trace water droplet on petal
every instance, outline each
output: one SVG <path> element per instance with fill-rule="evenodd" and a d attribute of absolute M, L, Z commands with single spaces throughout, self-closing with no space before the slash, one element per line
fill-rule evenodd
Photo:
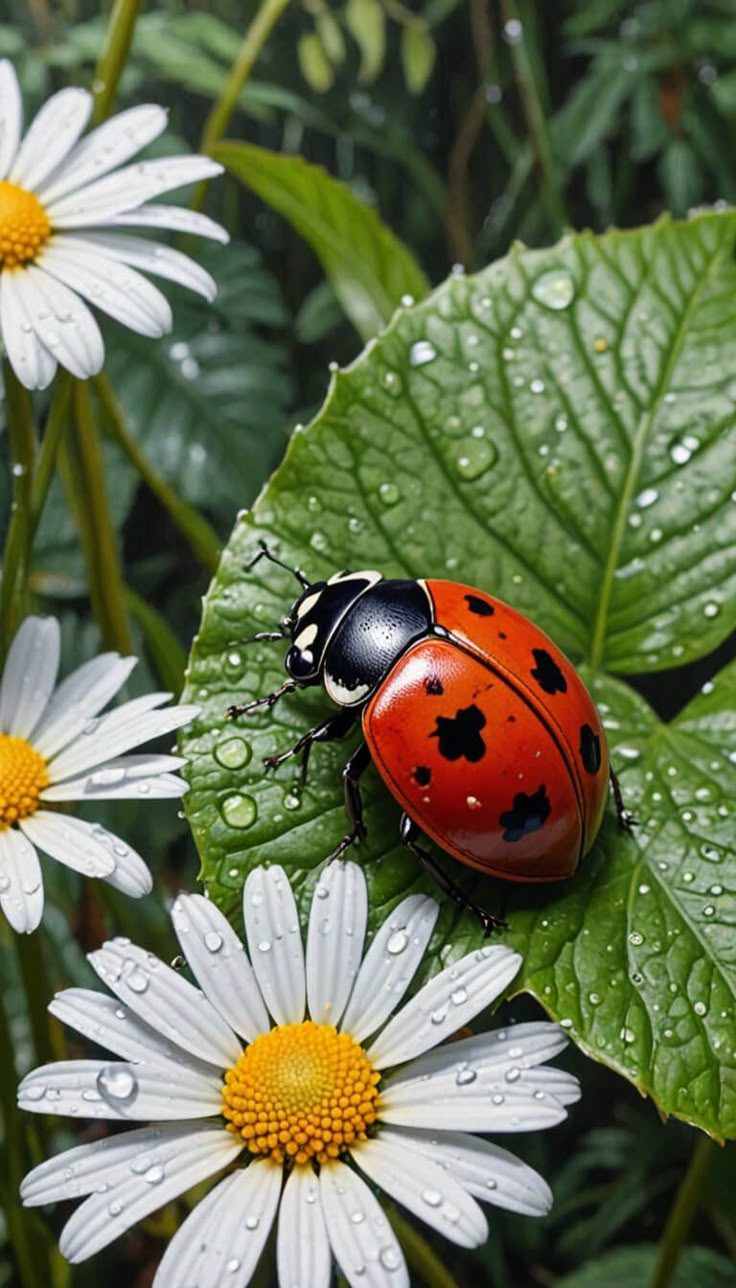
<path fill-rule="evenodd" d="M 429 1188 L 423 1190 L 421 1196 L 423 1201 L 430 1207 L 439 1207 L 442 1201 L 442 1196 L 440 1192 L 435 1189 Z"/>
<path fill-rule="evenodd" d="M 389 938 L 386 945 L 386 952 L 392 956 L 397 956 L 404 952 L 408 945 L 409 941 L 408 935 L 404 929 L 399 929 L 392 934 Z"/>
<path fill-rule="evenodd" d="M 96 1079 L 96 1087 L 102 1097 L 107 1100 L 120 1104 L 129 1104 L 136 1098 L 139 1088 L 137 1079 L 133 1072 L 124 1064 L 111 1064 L 100 1070 Z"/>
<path fill-rule="evenodd" d="M 221 934 L 211 930 L 206 933 L 204 937 L 204 942 L 205 946 L 210 953 L 216 954 L 222 949 L 224 941 Z"/>

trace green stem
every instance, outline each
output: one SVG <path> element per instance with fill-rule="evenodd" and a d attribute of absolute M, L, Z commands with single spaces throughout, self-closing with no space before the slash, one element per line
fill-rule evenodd
<path fill-rule="evenodd" d="M 392 1205 L 386 1211 L 391 1225 L 404 1250 L 409 1267 L 416 1275 L 417 1279 L 427 1285 L 427 1288 L 457 1288 L 456 1281 L 436 1254 L 416 1228 L 406 1220 L 397 1208 Z"/>
<path fill-rule="evenodd" d="M 55 1059 L 61 1059 L 64 1055 L 63 1043 L 60 1039 L 60 1031 L 46 1009 L 52 993 L 47 976 L 42 944 L 42 931 L 37 931 L 30 935 L 15 935 L 15 941 L 20 973 L 23 982 L 37 1062 L 43 1064 Z"/>
<path fill-rule="evenodd" d="M 48 1267 L 43 1265 L 38 1241 L 33 1239 L 26 1216 L 18 1198 L 18 1191 L 26 1169 L 26 1153 L 22 1118 L 16 1100 L 17 1083 L 11 1031 L 4 1000 L 7 993 L 0 989 L 0 1049 L 3 1053 L 0 1062 L 0 1094 L 4 1131 L 3 1191 L 7 1200 L 4 1205 L 10 1244 L 14 1253 L 19 1285 L 23 1288 L 36 1288 L 39 1284 L 48 1282 Z"/>
<path fill-rule="evenodd" d="M 92 117 L 93 123 L 98 123 L 106 118 L 114 102 L 119 81 L 129 52 L 140 7 L 141 0 L 115 0 L 108 26 L 104 46 L 95 70 L 93 84 L 94 105 Z"/>
<path fill-rule="evenodd" d="M 521 37 L 511 44 L 511 56 L 522 102 L 523 109 L 532 144 L 541 174 L 541 196 L 552 225 L 551 231 L 557 236 L 569 222 L 547 123 L 547 115 L 529 47 L 530 34 L 530 23 L 523 20 L 516 0 L 503 0 L 502 11 L 505 24 L 516 22 L 521 23 Z"/>
<path fill-rule="evenodd" d="M 241 47 L 227 79 L 205 122 L 200 143 L 200 151 L 207 152 L 223 137 L 242 91 L 261 51 L 273 28 L 288 5 L 289 0 L 262 0 L 257 12 L 246 32 Z M 208 185 L 206 180 L 197 186 L 191 207 L 197 211 L 203 208 Z"/>
<path fill-rule="evenodd" d="M 66 426 L 72 387 L 72 377 L 65 371 L 59 371 L 55 380 L 53 393 L 32 487 L 32 515 L 30 536 L 32 541 L 40 521 L 48 492 L 54 473 L 59 446 Z"/>
<path fill-rule="evenodd" d="M 221 544 L 216 533 L 204 517 L 178 496 L 176 492 L 156 470 L 129 429 L 121 406 L 115 394 L 108 376 L 104 372 L 94 378 L 94 386 L 104 413 L 106 423 L 113 437 L 144 481 L 166 510 L 174 524 L 186 539 L 196 557 L 211 574 L 218 568 L 221 549 Z"/>
<path fill-rule="evenodd" d="M 715 1144 L 709 1137 L 701 1134 L 694 1147 L 688 1168 L 677 1193 L 658 1247 L 657 1259 L 650 1288 L 670 1288 L 683 1245 L 700 1202 L 707 1174 L 714 1154 Z"/>
<path fill-rule="evenodd" d="M 3 557 L 3 573 L 0 594 L 0 640 L 7 643 L 15 629 L 26 584 L 30 554 L 30 538 L 32 503 L 32 486 L 38 445 L 30 396 L 6 361 L 3 365 L 3 375 L 7 401 L 10 454 L 13 470 L 13 502 Z"/>
<path fill-rule="evenodd" d="M 148 653 L 165 688 L 178 695 L 181 691 L 186 663 L 186 653 L 166 621 L 148 601 L 128 586 L 124 591 L 125 602 L 131 616 L 136 622 L 142 633 Z"/>
<path fill-rule="evenodd" d="M 74 393 L 74 452 L 73 457 L 66 446 L 60 461 L 62 479 L 85 551 L 90 587 L 90 594 L 105 646 L 129 655 L 133 650 L 124 598 L 124 589 L 117 548 L 116 535 L 111 523 L 102 455 L 87 382 L 76 382 Z"/>

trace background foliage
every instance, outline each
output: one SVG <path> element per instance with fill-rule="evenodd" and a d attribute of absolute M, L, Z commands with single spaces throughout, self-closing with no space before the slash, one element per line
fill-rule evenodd
<path fill-rule="evenodd" d="M 156 473 L 143 484 L 116 429 L 115 404 L 96 391 L 105 439 L 106 498 L 122 570 L 126 626 L 142 659 L 133 685 L 178 687 L 214 559 L 205 534 L 195 551 L 161 499 L 161 483 L 199 511 L 222 541 L 281 457 L 294 425 L 310 419 L 328 391 L 331 364 L 348 366 L 406 295 L 418 299 L 458 263 L 470 271 L 506 254 L 514 237 L 536 247 L 553 244 L 566 227 L 635 227 L 698 204 L 735 201 L 736 30 L 729 0 L 594 0 L 536 5 L 529 0 L 349 0 L 344 4 L 307 0 L 288 6 L 240 97 L 226 137 L 247 141 L 250 151 L 219 153 L 237 174 L 212 188 L 206 209 L 228 226 L 234 244 L 201 254 L 221 286 L 214 309 L 177 297 L 175 332 L 158 346 L 142 345 L 113 324 L 106 328 L 108 373 L 129 430 Z M 652 1104 L 608 1070 L 573 1051 L 569 1063 L 584 1080 L 584 1099 L 564 1129 L 521 1145 L 555 1187 L 556 1207 L 545 1223 L 498 1213 L 488 1246 L 471 1255 L 442 1244 L 441 1261 L 455 1283 L 598 1285 L 650 1283 L 658 1241 L 694 1143 L 683 1124 L 661 1124 Z M 643 525 L 626 534 L 628 569 L 648 561 L 650 620 L 628 613 L 630 581 L 618 579 L 607 663 L 634 683 L 625 698 L 612 680 L 598 696 L 629 718 L 612 743 L 643 754 L 626 772 L 645 824 L 651 813 L 647 795 L 672 787 L 672 818 L 657 836 L 657 862 L 678 862 L 680 800 L 661 759 L 649 761 L 656 720 L 671 720 L 728 657 L 725 553 L 694 574 L 694 545 L 677 546 L 675 499 L 661 522 L 641 506 Z M 350 487 L 342 496 L 335 481 L 360 477 L 339 433 L 310 465 L 306 436 L 296 436 L 263 525 L 284 530 L 277 497 L 287 481 L 305 512 L 287 540 L 318 572 L 334 563 L 329 543 L 385 568 L 513 581 L 520 567 L 500 551 L 493 569 L 467 553 L 467 520 L 458 519 L 457 549 L 427 549 L 421 511 L 433 482 L 427 456 L 398 459 L 390 479 L 375 474 L 375 487 L 416 479 L 401 499 L 384 490 L 377 526 Z M 618 336 L 599 317 L 580 324 L 592 365 L 610 400 L 567 435 L 549 428 L 561 410 L 547 390 L 507 395 L 524 427 L 523 445 L 506 459 L 535 458 L 534 477 L 563 528 L 550 550 L 568 587 L 540 596 L 529 581 L 515 586 L 515 602 L 541 620 L 576 658 L 588 658 L 589 599 L 596 562 L 567 562 L 565 551 L 603 543 L 604 518 L 547 469 L 577 441 L 599 450 L 620 378 Z M 245 6 L 224 0 L 202 6 L 164 0 L 143 8 L 116 105 L 153 99 L 171 108 L 163 151 L 195 145 L 242 40 Z M 117 824 L 154 863 L 160 896 L 134 906 L 98 885 L 83 888 L 57 865 L 45 866 L 49 902 L 41 951 L 50 987 L 91 981 L 81 951 L 109 933 L 128 933 L 168 957 L 174 952 L 160 892 L 193 885 L 197 866 L 185 824 L 161 805 Z M 30 106 L 65 83 L 90 84 L 108 15 L 92 3 L 0 3 L 0 53 L 14 59 Z M 99 600 L 63 483 L 55 479 L 34 549 L 30 604 L 61 616 L 67 669 L 101 645 L 122 646 L 107 615 L 89 610 Z M 559 907 L 545 928 L 543 901 L 517 925 L 532 925 L 529 985 L 559 1018 L 572 1018 L 583 1047 L 649 1089 L 657 1074 L 636 1020 L 621 1019 L 615 1055 L 596 1048 L 597 996 L 610 1006 L 611 983 L 549 966 L 556 934 L 569 941 L 567 913 Z M 708 551 L 727 544 L 720 505 L 707 496 L 723 480 L 719 427 L 731 422 L 726 377 L 708 405 L 666 403 L 663 383 L 657 403 L 666 454 L 679 447 L 686 490 L 696 510 L 686 521 L 713 525 Z M 695 1227 L 673 1283 L 736 1284 L 732 1145 L 711 1160 Z M 58 1285 L 145 1284 L 178 1215 L 171 1207 L 87 1267 L 70 1270 L 53 1253 L 47 1221 L 26 1217 Z M 719 793 L 732 794 L 717 744 L 734 723 L 721 715 L 734 680 L 727 671 L 713 700 L 706 691 L 682 719 L 671 761 L 697 792 L 717 755 Z M 427 339 L 443 351 L 441 306 L 430 301 L 424 314 L 406 304 L 381 353 L 431 401 L 432 366 L 408 365 L 410 343 Z M 9 933 L 2 927 L 2 972 L 19 1072 L 65 1040 L 57 1029 L 41 1034 L 30 1025 Z M 718 1132 L 712 1088 L 679 1102 L 679 1083 L 656 1094 L 668 1109 Z M 338 378 L 322 422 L 353 426 L 359 373 Z M 232 603 L 231 637 L 243 635 L 240 609 L 260 619 L 277 606 L 278 579 Z M 733 994 L 718 1049 L 718 1010 L 706 1046 L 719 1069 L 733 1062 Z M 457 485 L 457 509 L 495 501 L 483 469 Z M 466 458 L 475 420 L 468 408 L 437 450 Z M 564 262 L 574 277 L 584 240 L 546 258 L 509 261 L 534 266 L 534 279 Z M 647 968 L 639 945 L 622 946 L 621 981 L 630 997 Z M 377 851 L 389 851 L 391 818 L 374 787 L 368 793 Z M 0 436 L 0 527 L 9 517 L 13 478 L 6 434 Z M 715 319 L 711 362 L 725 370 L 732 317 L 725 305 Z M 719 955 L 732 965 L 733 894 L 719 901 Z M 254 536 L 242 524 L 220 579 L 236 579 Z M 341 758 L 321 757 L 314 801 L 336 805 L 330 778 Z M 239 693 L 245 678 L 221 634 L 225 663 L 216 684 Z M 537 302 L 529 306 L 548 343 L 565 317 Z M 444 290 L 452 308 L 465 309 L 473 289 L 458 274 Z M 705 914 L 709 859 L 701 854 L 693 889 Z M 646 385 L 648 317 L 632 340 Z M 519 338 L 517 362 L 531 381 L 537 348 Z M 271 791 L 291 832 L 286 778 Z M 699 1059 L 683 1029 L 686 1086 Z M 691 958 L 679 963 L 678 986 L 701 955 L 688 930 Z M 395 403 L 390 387 L 375 394 L 378 419 Z M 279 670 L 274 656 L 259 663 L 258 686 Z M 519 1020 L 539 1011 L 523 997 L 509 1008 Z M 594 912 L 584 881 L 595 879 L 595 860 L 579 889 L 580 906 Z M 74 1135 L 64 1123 L 51 1133 L 55 1149 Z M 702 980 L 688 1000 L 688 1015 L 705 994 Z M 255 778 L 256 762 L 225 767 Z M 9 1248 L 0 1282 L 14 1282 Z M 645 265 L 656 249 L 643 243 L 638 253 Z M 704 611 L 718 590 L 720 613 Z M 46 1146 L 31 1134 L 32 1158 Z"/>

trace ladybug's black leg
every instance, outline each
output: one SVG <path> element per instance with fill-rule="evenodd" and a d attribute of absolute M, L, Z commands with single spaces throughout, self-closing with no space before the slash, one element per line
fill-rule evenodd
<path fill-rule="evenodd" d="M 228 707 L 225 714 L 228 719 L 235 719 L 245 714 L 249 714 L 263 708 L 271 708 L 283 696 L 293 692 L 299 687 L 294 680 L 290 679 L 283 683 L 281 687 L 270 694 L 246 704 L 236 704 Z"/>
<path fill-rule="evenodd" d="M 615 804 L 619 829 L 624 832 L 631 833 L 636 824 L 636 820 L 625 805 L 618 777 L 612 768 L 609 769 L 610 778 Z"/>
<path fill-rule="evenodd" d="M 309 580 L 302 571 L 289 565 L 273 554 L 265 541 L 261 540 L 259 543 L 259 552 L 255 554 L 246 566 L 246 571 L 249 571 L 264 558 L 281 567 L 290 573 L 299 581 L 300 585 L 306 589 L 310 584 Z"/>
<path fill-rule="evenodd" d="M 340 857 L 350 846 L 363 840 L 367 833 L 363 819 L 362 802 L 358 779 L 371 762 L 370 752 L 366 743 L 362 741 L 343 770 L 342 775 L 345 797 L 345 808 L 349 821 L 352 825 L 351 831 L 345 835 L 326 860 L 329 863 Z"/>
<path fill-rule="evenodd" d="M 299 788 L 303 787 L 306 781 L 308 762 L 311 749 L 315 742 L 326 742 L 342 738 L 353 728 L 358 712 L 346 709 L 333 716 L 326 719 L 308 731 L 289 748 L 283 752 L 266 757 L 264 763 L 267 769 L 274 769 L 298 754 L 302 753 L 302 764 L 299 777 Z"/>
<path fill-rule="evenodd" d="M 462 890 L 447 874 L 430 852 L 418 845 L 416 839 L 419 834 L 419 828 L 407 814 L 403 814 L 400 823 L 400 839 L 422 864 L 427 872 L 446 894 L 462 907 L 468 909 L 480 920 L 486 937 L 490 935 L 492 930 L 506 928 L 508 923 L 471 901 Z"/>

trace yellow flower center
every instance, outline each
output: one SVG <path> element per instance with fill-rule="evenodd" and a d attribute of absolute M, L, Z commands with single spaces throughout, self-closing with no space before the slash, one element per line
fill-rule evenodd
<path fill-rule="evenodd" d="M 0 183 L 0 270 L 13 269 L 35 259 L 51 233 L 51 223 L 43 206 L 35 194 L 3 179 Z"/>
<path fill-rule="evenodd" d="M 13 823 L 34 813 L 38 805 L 40 792 L 50 783 L 46 763 L 42 756 L 23 739 L 0 733 L 0 830 L 5 830 Z"/>
<path fill-rule="evenodd" d="M 269 1156 L 278 1163 L 287 1156 L 302 1164 L 315 1157 L 320 1164 L 338 1156 L 352 1142 L 365 1139 L 367 1129 L 377 1118 L 379 1072 L 374 1071 L 362 1048 L 348 1034 L 339 1034 L 334 1027 L 308 1022 L 279 1026 L 259 1036 L 244 1051 L 236 1064 L 227 1071 L 223 1088 L 223 1115 L 228 1121 L 228 1129 L 240 1135 L 251 1153 Z"/>

